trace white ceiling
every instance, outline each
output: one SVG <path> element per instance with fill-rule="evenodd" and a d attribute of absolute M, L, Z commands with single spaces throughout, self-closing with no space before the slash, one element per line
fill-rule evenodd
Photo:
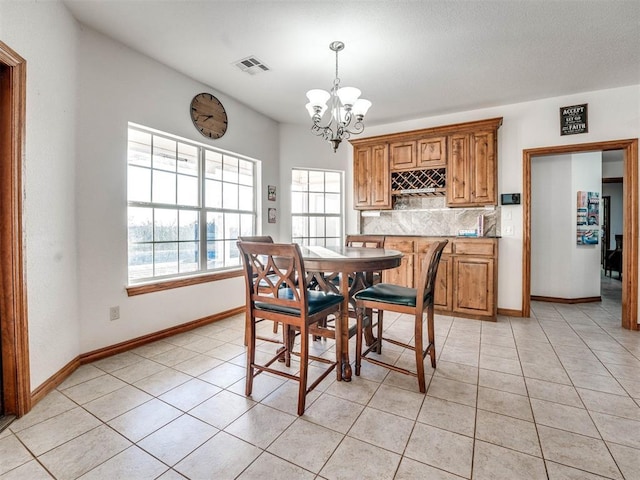
<path fill-rule="evenodd" d="M 373 104 L 366 123 L 377 124 L 575 93 L 631 85 L 640 84 L 640 1 L 505 0 L 447 1 L 413 0 L 381 1 L 264 0 L 208 1 L 182 0 L 63 0 L 77 20 L 227 95 L 282 123 L 309 124 L 305 93 L 312 88 L 330 89 L 335 73 L 335 57 L 328 47 L 330 41 L 342 40 L 347 46 L 340 54 L 340 75 L 343 86 L 357 86 Z M 271 71 L 252 76 L 239 70 L 234 62 L 253 55 L 270 67 Z"/>

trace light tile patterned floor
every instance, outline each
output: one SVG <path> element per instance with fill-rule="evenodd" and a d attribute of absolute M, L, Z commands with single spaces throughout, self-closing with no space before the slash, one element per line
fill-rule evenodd
<path fill-rule="evenodd" d="M 0 434 L 0 479 L 221 479 L 470 479 L 640 479 L 640 333 L 621 330 L 619 303 L 606 297 L 603 302 L 573 306 L 534 302 L 532 319 L 500 317 L 497 324 L 439 316 L 436 322 L 439 363 L 435 373 L 430 369 L 427 395 L 418 394 L 416 380 L 366 363 L 362 375 L 348 384 L 328 378 L 309 397 L 305 416 L 296 417 L 296 384 L 278 377 L 261 374 L 256 380 L 252 398 L 244 398 L 243 318 L 235 317 L 81 367 L 29 413 Z M 410 318 L 389 315 L 385 324 L 390 335 L 410 333 Z M 411 363 L 411 357 L 396 349 L 386 348 L 383 356 L 399 363 Z M 314 342 L 316 353 L 331 355 L 332 342 Z M 259 347 L 265 353 L 275 346 L 266 342 Z M 604 285 L 619 286 L 616 280 L 604 279 Z"/>

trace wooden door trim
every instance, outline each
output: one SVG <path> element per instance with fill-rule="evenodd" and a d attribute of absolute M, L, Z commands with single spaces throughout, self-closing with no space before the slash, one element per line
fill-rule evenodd
<path fill-rule="evenodd" d="M 3 380 L 3 399 L 4 413 L 22 416 L 31 409 L 27 308 L 24 262 L 22 213 L 23 191 L 23 181 L 22 177 L 25 131 L 26 61 L 4 43 L 0 41 L 0 62 L 3 72 L 0 76 L 0 105 L 4 105 L 0 120 L 0 134 L 3 138 L 0 142 L 0 294 L 0 324 L 2 340 L 0 352 L 2 356 Z"/>
<path fill-rule="evenodd" d="M 624 150 L 623 189 L 623 233 L 624 237 L 623 250 L 622 320 L 621 327 L 632 330 L 638 330 L 638 210 L 639 206 L 638 165 L 638 139 L 625 139 L 620 140 L 550 147 L 545 147 L 523 150 L 523 230 L 522 281 L 522 310 L 525 317 L 530 316 L 531 260 L 531 159 L 535 156 L 540 156 L 597 151 Z"/>

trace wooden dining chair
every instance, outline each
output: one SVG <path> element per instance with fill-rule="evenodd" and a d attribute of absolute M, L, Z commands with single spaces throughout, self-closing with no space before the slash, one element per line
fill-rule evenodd
<path fill-rule="evenodd" d="M 381 235 L 370 235 L 348 234 L 345 239 L 345 246 L 352 247 L 375 248 L 383 248 L 384 246 L 385 236 Z"/>
<path fill-rule="evenodd" d="M 345 239 L 345 246 L 349 247 L 372 248 L 384 248 L 385 239 L 385 235 L 370 235 L 348 234 Z M 382 272 L 373 272 L 373 284 L 380 283 L 382 276 Z"/>
<path fill-rule="evenodd" d="M 285 377 L 299 382 L 297 415 L 302 415 L 305 409 L 306 395 L 316 387 L 340 362 L 340 331 L 336 335 L 336 361 L 309 355 L 309 342 L 310 328 L 329 315 L 339 315 L 343 299 L 342 295 L 307 289 L 304 281 L 306 274 L 300 249 L 297 244 L 281 244 L 258 242 L 245 242 L 239 241 L 238 246 L 242 258 L 246 288 L 246 307 L 249 319 L 246 384 L 245 392 L 248 397 L 252 392 L 254 377 L 264 372 Z M 279 349 L 273 357 L 263 364 L 256 363 L 256 324 L 259 318 L 276 321 L 283 324 L 285 335 L 284 347 Z M 271 364 L 280 359 L 288 359 L 291 354 L 298 355 L 300 359 L 300 370 L 298 375 L 272 368 Z M 312 384 L 308 386 L 308 369 L 309 359 L 329 365 Z M 294 340 L 297 333 L 300 339 L 299 352 L 293 352 Z"/>
<path fill-rule="evenodd" d="M 367 288 L 355 294 L 357 318 L 356 349 L 356 375 L 360 374 L 361 362 L 363 358 L 371 363 L 405 374 L 417 376 L 420 392 L 425 393 L 426 389 L 424 370 L 424 360 L 427 354 L 430 354 L 432 368 L 436 368 L 436 359 L 434 325 L 434 305 L 435 283 L 438 267 L 442 252 L 448 241 L 444 240 L 431 245 L 426 253 L 422 269 L 423 275 L 419 280 L 417 289 L 410 288 L 388 283 L 380 283 Z M 383 314 L 385 310 L 414 316 L 414 345 L 383 336 Z M 367 355 L 373 352 L 381 354 L 382 340 L 415 351 L 416 368 L 415 372 L 382 361 Z M 372 344 L 363 352 L 362 339 L 366 325 L 364 312 L 368 309 L 378 309 L 378 317 L 377 336 Z M 423 339 L 423 327 L 425 310 L 427 315 L 427 330 L 428 342 L 425 349 Z"/>

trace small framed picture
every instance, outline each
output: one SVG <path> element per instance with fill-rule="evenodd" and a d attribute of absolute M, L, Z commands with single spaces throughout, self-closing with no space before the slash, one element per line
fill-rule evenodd
<path fill-rule="evenodd" d="M 268 223 L 276 223 L 276 209 L 274 208 L 269 208 L 268 211 Z"/>
<path fill-rule="evenodd" d="M 268 185 L 268 200 L 271 201 L 276 201 L 276 186 L 270 185 Z"/>

